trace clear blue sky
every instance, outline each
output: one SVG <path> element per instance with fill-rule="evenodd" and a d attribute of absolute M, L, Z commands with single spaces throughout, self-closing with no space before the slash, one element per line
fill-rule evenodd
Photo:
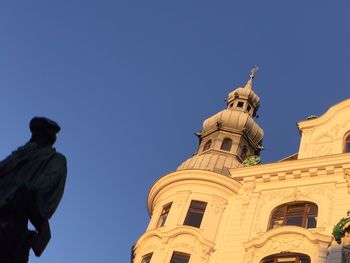
<path fill-rule="evenodd" d="M 263 162 L 273 162 L 297 151 L 299 136 L 295 123 L 312 114 L 320 115 L 331 105 L 350 97 L 350 1 L 298 1 L 214 1 L 210 0 L 146 1 L 105 1 L 101 0 L 21 1 L 12 0 L 0 3 L 0 89 L 1 93 L 0 114 L 1 125 L 0 144 L 0 157 L 3 158 L 29 138 L 28 122 L 32 116 L 47 116 L 57 121 L 62 127 L 56 148 L 68 157 L 69 171 L 65 194 L 58 210 L 51 221 L 53 238 L 43 256 L 38 259 L 31 255 L 31 262 L 39 263 L 86 262 L 129 262 L 130 247 L 145 230 L 149 219 L 146 207 L 147 192 L 157 178 L 173 170 L 194 152 L 198 142 L 193 132 L 200 130 L 204 119 L 225 107 L 224 100 L 230 91 L 247 80 L 251 66 L 258 64 L 260 69 L 255 79 L 255 89 L 261 98 L 259 123 L 265 131 Z"/>

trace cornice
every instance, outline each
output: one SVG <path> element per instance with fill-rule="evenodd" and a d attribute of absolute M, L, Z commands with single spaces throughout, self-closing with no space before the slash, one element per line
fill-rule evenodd
<path fill-rule="evenodd" d="M 181 235 L 189 235 L 195 237 L 201 244 L 206 246 L 209 247 L 213 247 L 214 243 L 204 238 L 200 230 L 196 228 L 188 226 L 177 226 L 177 227 L 169 229 L 169 230 L 162 228 L 154 229 L 146 232 L 140 237 L 135 246 L 136 251 L 137 250 L 140 244 L 144 243 L 147 239 L 154 237 L 161 239 L 163 243 L 167 243 L 168 241 L 169 240 Z"/>
<path fill-rule="evenodd" d="M 290 234 L 297 234 L 303 236 L 309 240 L 312 243 L 316 244 L 320 242 L 325 243 L 330 243 L 333 237 L 329 235 L 325 235 L 317 232 L 313 232 L 307 229 L 301 227 L 295 226 L 282 226 L 284 227 L 275 228 L 268 231 L 256 238 L 254 238 L 246 242 L 244 242 L 244 246 L 246 250 L 253 247 L 258 248 L 263 247 L 269 239 L 280 236 Z"/>
<path fill-rule="evenodd" d="M 282 180 L 290 178 L 298 178 L 303 177 L 333 174 L 333 173 L 338 171 L 342 172 L 346 169 L 350 169 L 350 153 L 345 154 L 338 154 L 319 157 L 309 158 L 287 161 L 265 164 L 248 167 L 236 168 L 230 169 L 231 177 L 238 181 L 253 179 L 262 179 L 262 181 L 270 181 L 272 178 Z"/>
<path fill-rule="evenodd" d="M 197 183 L 201 182 L 214 184 L 227 192 L 231 194 L 237 193 L 239 191 L 241 184 L 230 177 L 224 175 L 209 171 L 205 170 L 193 169 L 185 169 L 170 173 L 164 176 L 157 180 L 150 190 L 148 196 L 148 208 L 150 215 L 154 200 L 161 191 L 161 190 L 170 185 L 181 182 L 197 181 Z"/>

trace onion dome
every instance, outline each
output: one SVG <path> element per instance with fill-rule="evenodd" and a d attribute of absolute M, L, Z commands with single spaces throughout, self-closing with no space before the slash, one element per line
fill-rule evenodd
<path fill-rule="evenodd" d="M 247 112 L 228 109 L 224 109 L 224 110 L 210 117 L 203 122 L 203 129 L 202 134 L 207 133 L 217 129 L 218 124 L 220 124 L 220 129 L 234 132 L 241 131 L 255 144 L 258 145 L 262 141 L 263 135 L 263 131 L 262 129 Z"/>
<path fill-rule="evenodd" d="M 199 137 L 199 146 L 197 152 L 190 158 L 181 164 L 177 170 L 190 169 L 201 169 L 208 170 L 226 175 L 229 175 L 229 169 L 242 166 L 242 162 L 250 156 L 258 155 L 262 149 L 263 130 L 253 119 L 256 115 L 260 103 L 260 99 L 252 89 L 253 85 L 253 80 L 257 69 L 256 67 L 251 70 L 249 79 L 244 87 L 240 87 L 229 93 L 227 101 L 227 108 L 215 114 L 204 121 L 202 131 L 195 134 Z"/>

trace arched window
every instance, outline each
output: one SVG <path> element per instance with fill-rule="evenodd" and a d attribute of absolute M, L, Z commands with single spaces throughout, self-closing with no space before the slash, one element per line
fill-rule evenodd
<path fill-rule="evenodd" d="M 276 228 L 277 227 L 289 225 L 294 226 L 298 226 L 306 228 L 315 228 L 317 221 L 318 208 L 316 204 L 308 202 L 292 202 L 279 206 L 272 211 L 271 217 L 268 229 Z"/>
<path fill-rule="evenodd" d="M 205 144 L 203 148 L 203 151 L 210 149 L 211 144 L 211 140 L 208 140 Z"/>
<path fill-rule="evenodd" d="M 229 138 L 225 138 L 223 141 L 220 149 L 226 151 L 230 151 L 232 146 L 232 140 Z"/>
<path fill-rule="evenodd" d="M 277 254 L 266 257 L 259 263 L 276 263 L 280 262 L 287 263 L 309 263 L 311 262 L 310 257 L 304 254 L 296 253 L 279 253 L 281 254 Z"/>
<path fill-rule="evenodd" d="M 343 152 L 346 153 L 350 153 L 350 133 L 348 133 L 345 137 L 344 141 L 344 145 Z"/>

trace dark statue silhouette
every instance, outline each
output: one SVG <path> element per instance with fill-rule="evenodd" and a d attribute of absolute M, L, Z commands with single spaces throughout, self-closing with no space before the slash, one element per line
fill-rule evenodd
<path fill-rule="evenodd" d="M 64 189 L 67 171 L 65 155 L 60 154 L 52 147 L 56 140 L 56 135 L 60 130 L 59 124 L 49 119 L 41 117 L 35 117 L 30 122 L 31 139 L 24 145 L 13 152 L 4 160 L 0 162 L 0 263 L 23 263 L 28 262 L 29 252 L 31 248 L 36 256 L 40 256 L 51 238 L 49 223 L 48 221 L 55 211 L 62 197 Z M 28 230 L 28 219 L 36 230 Z"/>

